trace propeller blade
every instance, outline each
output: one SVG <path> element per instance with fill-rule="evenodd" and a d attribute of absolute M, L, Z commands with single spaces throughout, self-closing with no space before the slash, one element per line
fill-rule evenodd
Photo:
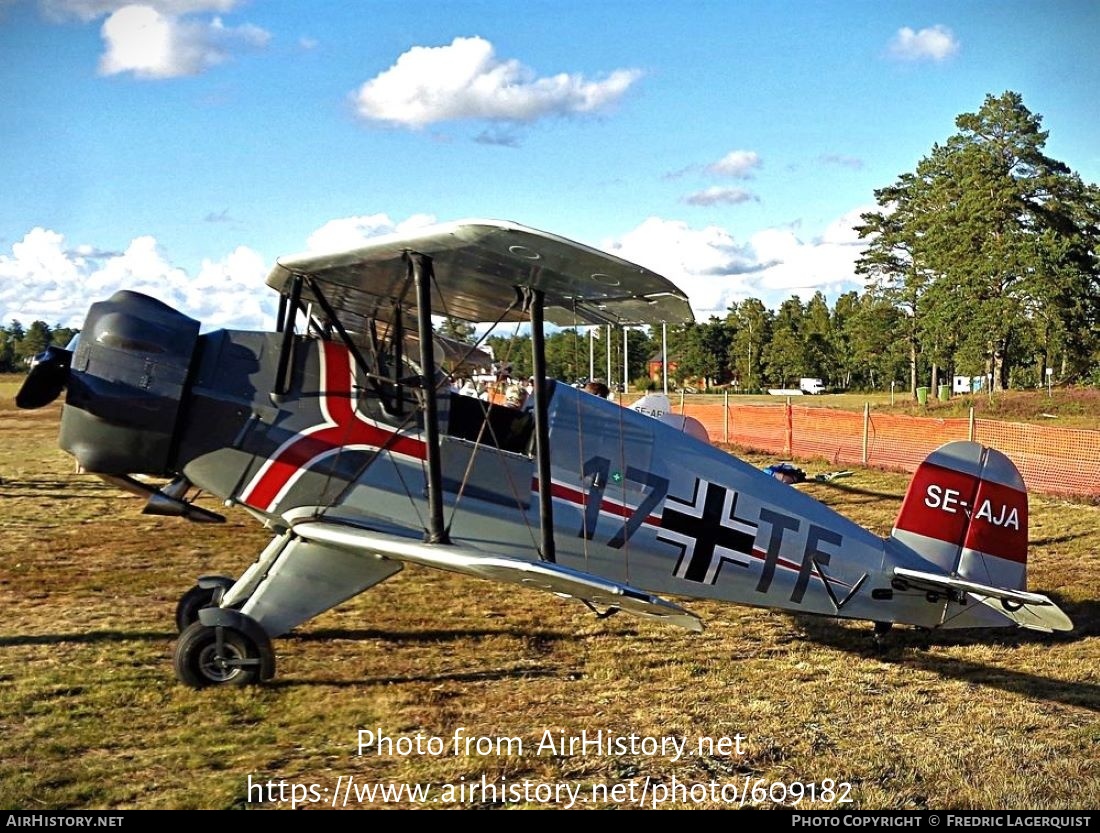
<path fill-rule="evenodd" d="M 22 409 L 33 409 L 42 407 L 52 402 L 58 397 L 68 381 L 72 352 L 58 347 L 51 346 L 35 357 L 28 375 L 16 397 L 16 405 Z"/>

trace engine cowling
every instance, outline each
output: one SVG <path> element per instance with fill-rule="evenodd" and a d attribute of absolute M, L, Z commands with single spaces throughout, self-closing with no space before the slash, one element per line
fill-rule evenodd
<path fill-rule="evenodd" d="M 146 295 L 124 290 L 91 306 L 72 358 L 59 442 L 62 448 L 74 455 L 87 471 L 108 474 L 169 474 L 169 463 L 198 338 L 199 322 Z"/>

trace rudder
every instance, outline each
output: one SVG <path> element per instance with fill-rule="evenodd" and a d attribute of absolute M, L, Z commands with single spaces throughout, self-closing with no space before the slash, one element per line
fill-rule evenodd
<path fill-rule="evenodd" d="M 949 575 L 995 587 L 1024 590 L 1026 586 L 1026 566 L 1028 546 L 1028 505 L 1026 485 L 1012 461 L 999 451 L 968 441 L 957 441 L 946 444 L 930 454 L 917 470 L 909 487 L 891 536 L 915 551 Z"/>

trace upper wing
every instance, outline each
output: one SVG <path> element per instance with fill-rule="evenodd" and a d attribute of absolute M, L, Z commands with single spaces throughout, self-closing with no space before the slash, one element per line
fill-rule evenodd
<path fill-rule="evenodd" d="M 1045 632 L 1073 630 L 1072 621 L 1046 596 L 1025 591 L 993 587 L 949 576 L 894 567 L 894 577 L 917 589 L 936 591 L 948 590 L 971 595 L 978 601 L 1017 623 L 1021 627 Z"/>
<path fill-rule="evenodd" d="M 431 256 L 435 276 L 431 312 L 476 322 L 497 321 L 516 297 L 516 288 L 532 288 L 545 292 L 545 319 L 561 326 L 593 324 L 638 325 L 666 322 L 685 323 L 694 320 L 685 294 L 666 278 L 632 263 L 567 239 L 505 221 L 469 220 L 424 228 L 410 233 L 375 238 L 358 248 L 327 254 L 307 253 L 281 258 L 266 280 L 270 286 L 285 294 L 294 275 L 311 276 L 348 330 L 362 330 L 367 320 L 390 320 L 393 303 L 400 301 L 407 310 L 416 306 L 412 292 L 407 292 L 406 252 Z M 506 314 L 503 320 L 526 320 L 526 314 L 517 307 Z M 307 286 L 302 296 L 306 301 L 317 300 Z"/>
<path fill-rule="evenodd" d="M 576 598 L 607 608 L 616 608 L 642 617 L 655 619 L 697 632 L 702 631 L 702 624 L 697 616 L 670 602 L 637 589 L 552 563 L 528 561 L 484 553 L 468 545 L 428 544 L 395 534 L 376 531 L 344 523 L 306 518 L 293 525 L 293 531 L 303 539 L 358 552 L 364 551 L 390 558 L 547 591 Z"/>

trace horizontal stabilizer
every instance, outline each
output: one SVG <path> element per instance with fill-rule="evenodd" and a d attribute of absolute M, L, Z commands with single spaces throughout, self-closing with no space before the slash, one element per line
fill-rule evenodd
<path fill-rule="evenodd" d="M 978 601 L 1010 619 L 1022 627 L 1045 632 L 1070 631 L 1073 627 L 1072 621 L 1046 596 L 1026 591 L 993 587 L 950 576 L 894 567 L 895 580 L 914 588 L 933 592 L 948 591 L 969 594 Z"/>
<path fill-rule="evenodd" d="M 696 632 L 702 632 L 702 622 L 696 615 L 662 598 L 631 587 L 553 563 L 526 560 L 489 554 L 468 545 L 431 544 L 398 535 L 384 533 L 351 525 L 309 519 L 293 525 L 294 533 L 304 539 L 354 551 L 367 552 L 398 560 L 537 589 L 579 599 L 603 608 L 615 608 L 634 615 L 657 620 Z"/>

